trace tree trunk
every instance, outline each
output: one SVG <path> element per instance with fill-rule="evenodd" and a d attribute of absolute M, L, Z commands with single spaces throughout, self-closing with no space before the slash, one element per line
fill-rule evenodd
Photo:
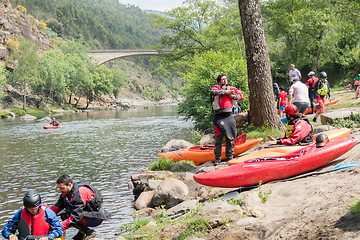
<path fill-rule="evenodd" d="M 248 80 L 249 90 L 249 100 L 250 106 L 249 115 L 249 119 L 252 124 L 256 126 L 268 125 L 272 127 L 276 127 L 282 129 L 284 128 L 276 111 L 276 106 L 272 86 L 272 81 L 269 56 L 266 45 L 264 30 L 260 8 L 258 0 L 238 0 L 243 32 L 247 59 Z"/>

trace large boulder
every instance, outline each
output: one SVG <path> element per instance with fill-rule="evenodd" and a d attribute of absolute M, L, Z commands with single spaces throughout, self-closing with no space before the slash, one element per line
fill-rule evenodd
<path fill-rule="evenodd" d="M 191 143 L 184 140 L 172 139 L 166 144 L 164 146 L 161 150 L 161 152 L 165 152 L 174 151 L 181 149 L 187 148 L 193 146 Z"/>
<path fill-rule="evenodd" d="M 139 210 L 144 208 L 148 207 L 151 201 L 154 194 L 154 191 L 145 191 L 147 192 L 142 192 L 135 202 L 135 206 L 134 204 L 135 209 Z"/>
<path fill-rule="evenodd" d="M 165 206 L 166 209 L 173 207 L 182 202 L 185 200 L 189 192 L 187 185 L 183 182 L 177 179 L 173 178 L 167 178 L 161 182 L 154 194 L 153 198 L 152 198 L 150 206 L 155 207 Z"/>

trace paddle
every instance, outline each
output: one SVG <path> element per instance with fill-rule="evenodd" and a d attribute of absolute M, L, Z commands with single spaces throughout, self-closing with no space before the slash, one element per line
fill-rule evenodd
<path fill-rule="evenodd" d="M 43 119 L 49 122 L 50 124 L 51 120 L 49 117 L 44 117 L 41 119 Z"/>
<path fill-rule="evenodd" d="M 287 179 L 280 180 L 274 181 L 272 182 L 277 182 L 290 181 L 306 177 L 311 176 L 318 175 L 326 173 L 329 173 L 334 171 L 346 169 L 347 168 L 356 167 L 358 166 L 358 162 L 356 161 L 352 161 L 354 162 L 349 162 L 343 163 L 336 165 L 333 169 L 325 171 L 320 172 L 316 172 L 310 173 L 303 175 Z"/>

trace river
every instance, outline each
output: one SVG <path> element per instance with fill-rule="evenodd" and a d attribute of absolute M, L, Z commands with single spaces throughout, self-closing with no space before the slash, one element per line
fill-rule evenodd
<path fill-rule="evenodd" d="M 101 111 L 63 114 L 56 117 L 64 127 L 58 129 L 46 130 L 41 126 L 49 124 L 44 120 L 40 121 L 0 121 L 0 162 L 2 166 L 0 170 L 0 228 L 3 229 L 7 222 L 22 205 L 22 199 L 25 192 L 32 189 L 38 190 L 42 197 L 42 201 L 50 206 L 54 204 L 60 195 L 55 183 L 59 176 L 64 173 L 68 174 L 76 181 L 82 180 L 91 183 L 101 191 L 104 197 L 104 205 L 112 214 L 112 218 L 95 228 L 99 237 L 108 238 L 114 238 L 119 231 L 121 225 L 132 221 L 134 219 L 128 215 L 134 211 L 131 202 L 133 198 L 132 191 L 127 188 L 131 175 L 135 174 L 147 169 L 151 162 L 157 160 L 157 154 L 164 145 L 171 139 L 184 139 L 190 141 L 190 133 L 193 126 L 191 122 L 184 121 L 182 117 L 176 116 L 176 108 L 174 105 L 158 106 L 141 107 L 124 111 Z M 70 239 L 77 232 L 73 229 L 68 229 L 66 239 Z"/>

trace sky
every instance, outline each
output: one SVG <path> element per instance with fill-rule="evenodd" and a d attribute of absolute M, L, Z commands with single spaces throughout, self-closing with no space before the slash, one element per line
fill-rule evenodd
<path fill-rule="evenodd" d="M 182 4 L 183 0 L 119 0 L 121 3 L 126 4 L 134 5 L 139 7 L 144 10 L 155 10 L 162 11 L 169 10 L 173 8 L 180 7 Z"/>

